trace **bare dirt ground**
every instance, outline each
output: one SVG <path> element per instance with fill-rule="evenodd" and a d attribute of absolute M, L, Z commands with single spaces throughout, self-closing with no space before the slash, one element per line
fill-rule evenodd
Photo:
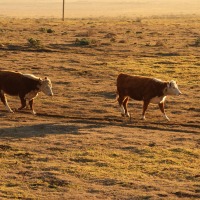
<path fill-rule="evenodd" d="M 171 17 L 142 18 L 133 19 L 127 18 L 71 19 L 64 22 L 54 19 L 24 19 L 0 18 L 0 53 L 1 63 L 0 70 L 11 70 L 29 73 L 42 77 L 48 76 L 52 80 L 55 97 L 50 98 L 41 93 L 35 101 L 35 110 L 38 114 L 34 116 L 27 110 L 10 114 L 1 103 L 0 107 L 0 199 L 126 199 L 200 199 L 200 185 L 199 154 L 200 139 L 199 135 L 200 121 L 200 89 L 199 85 L 200 75 L 200 18 L 196 16 L 184 17 Z M 157 106 L 150 105 L 146 115 L 147 121 L 141 121 L 142 102 L 131 101 L 129 105 L 131 120 L 121 117 L 116 99 L 116 77 L 121 72 L 154 77 L 166 80 L 176 79 L 183 94 L 179 97 L 168 97 L 166 104 L 166 111 L 171 121 L 167 122 L 162 116 Z M 8 102 L 12 108 L 19 108 L 20 104 L 18 97 L 8 97 Z"/>

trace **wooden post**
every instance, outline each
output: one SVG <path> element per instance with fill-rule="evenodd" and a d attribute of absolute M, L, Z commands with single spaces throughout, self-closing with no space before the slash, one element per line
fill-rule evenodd
<path fill-rule="evenodd" d="M 63 0 L 63 6 L 62 19 L 64 22 L 65 14 L 65 0 Z"/>

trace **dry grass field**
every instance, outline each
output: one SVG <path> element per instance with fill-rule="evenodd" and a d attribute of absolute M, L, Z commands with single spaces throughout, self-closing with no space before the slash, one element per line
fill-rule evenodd
<path fill-rule="evenodd" d="M 29 73 L 42 77 L 48 76 L 52 81 L 55 96 L 51 98 L 41 93 L 35 101 L 35 110 L 38 114 L 34 117 L 29 110 L 25 110 L 9 114 L 1 102 L 0 107 L 0 199 L 102 199 L 130 200 L 165 199 L 200 199 L 200 193 L 200 136 L 200 89 L 199 85 L 200 75 L 200 16 L 168 16 L 168 17 L 131 18 L 68 19 L 64 23 L 57 19 L 28 19 L 0 18 L 0 57 L 1 61 L 0 70 L 11 70 Z M 162 116 L 157 105 L 150 105 L 147 111 L 146 121 L 141 120 L 142 102 L 131 101 L 129 105 L 131 120 L 122 117 L 116 100 L 116 77 L 121 72 L 131 74 L 155 77 L 164 80 L 176 80 L 183 95 L 178 97 L 168 97 L 166 104 L 166 112 L 171 121 L 167 122 Z M 11 108 L 16 108 L 20 106 L 19 98 L 7 96 Z"/>

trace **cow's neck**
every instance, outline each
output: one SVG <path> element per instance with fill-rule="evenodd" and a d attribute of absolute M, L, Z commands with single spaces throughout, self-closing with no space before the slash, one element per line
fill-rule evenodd
<path fill-rule="evenodd" d="M 41 85 L 37 85 L 36 89 L 35 90 L 35 91 L 40 92 L 41 92 Z"/>
<path fill-rule="evenodd" d="M 166 96 L 167 96 L 168 90 L 166 86 L 163 91 L 163 95 Z"/>

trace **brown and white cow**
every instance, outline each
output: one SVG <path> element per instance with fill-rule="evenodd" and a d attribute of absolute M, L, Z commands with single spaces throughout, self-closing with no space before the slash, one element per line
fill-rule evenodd
<path fill-rule="evenodd" d="M 117 84 L 118 100 L 121 110 L 122 116 L 125 116 L 130 117 L 127 108 L 129 97 L 135 100 L 142 101 L 143 101 L 143 106 L 142 119 L 145 119 L 145 113 L 149 104 L 149 103 L 158 104 L 161 111 L 166 119 L 169 121 L 169 119 L 166 114 L 165 112 L 164 105 L 165 100 L 168 95 L 178 95 L 182 94 L 178 88 L 178 87 L 175 81 L 165 82 L 155 78 L 151 78 L 140 76 L 132 76 L 125 74 L 119 74 L 117 80 Z"/>
<path fill-rule="evenodd" d="M 0 96 L 1 100 L 6 107 L 9 112 L 13 112 L 13 110 L 9 107 L 5 94 L 7 94 L 13 96 L 19 96 L 19 97 L 21 101 L 21 107 L 17 109 L 20 110 L 26 107 L 26 101 L 28 101 L 32 112 L 33 114 L 37 114 L 36 113 L 33 108 L 33 99 L 37 96 L 39 92 L 43 92 L 45 94 L 49 96 L 53 96 L 51 80 L 46 77 L 42 79 L 31 74 L 23 74 L 18 72 L 10 71 L 0 71 Z"/>

